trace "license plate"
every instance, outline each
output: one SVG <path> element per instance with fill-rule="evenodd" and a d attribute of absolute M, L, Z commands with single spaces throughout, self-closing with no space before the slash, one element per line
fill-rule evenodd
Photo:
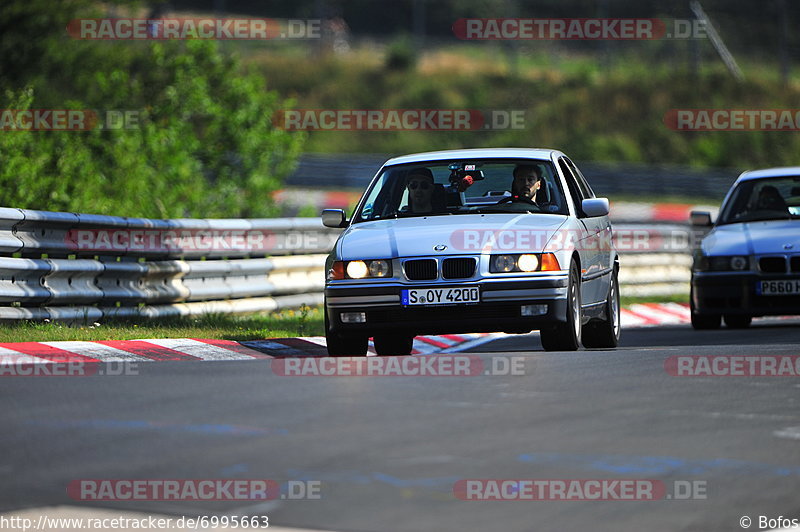
<path fill-rule="evenodd" d="M 447 288 L 402 289 L 401 293 L 401 302 L 403 306 L 432 305 L 449 305 L 469 303 L 476 303 L 480 301 L 480 296 L 478 287 L 451 287 Z"/>
<path fill-rule="evenodd" d="M 759 294 L 764 295 L 789 295 L 800 294 L 800 279 L 795 280 L 775 280 L 761 281 L 759 284 Z"/>

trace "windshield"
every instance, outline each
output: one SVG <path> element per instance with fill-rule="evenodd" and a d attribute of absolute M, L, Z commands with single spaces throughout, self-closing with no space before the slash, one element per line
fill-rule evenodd
<path fill-rule="evenodd" d="M 755 179 L 741 182 L 732 193 L 720 216 L 719 224 L 782 219 L 795 219 L 800 218 L 800 177 L 796 176 L 761 179 Z"/>
<path fill-rule="evenodd" d="M 385 167 L 368 191 L 360 209 L 354 218 L 354 223 L 389 218 L 476 213 L 502 212 L 568 214 L 565 198 L 551 162 L 547 160 L 517 159 L 480 159 L 425 162 Z"/>

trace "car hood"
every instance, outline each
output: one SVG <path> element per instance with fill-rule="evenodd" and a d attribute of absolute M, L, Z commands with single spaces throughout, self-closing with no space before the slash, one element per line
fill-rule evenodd
<path fill-rule="evenodd" d="M 519 252 L 531 252 L 542 251 L 547 242 L 566 221 L 567 216 L 547 214 L 486 214 L 450 215 L 383 220 L 354 224 L 345 231 L 339 241 L 338 251 L 342 261 L 363 258 L 388 258 L 439 255 L 459 255 L 493 251 L 516 252 L 519 244 L 525 245 Z M 434 250 L 438 246 L 447 246 L 441 250 Z M 502 239 L 497 235 L 505 235 Z"/>
<path fill-rule="evenodd" d="M 784 253 L 788 251 L 800 251 L 800 220 L 773 220 L 764 221 L 728 224 L 716 227 L 702 242 L 703 253 L 707 255 L 731 255 Z M 785 249 L 786 244 L 793 247 L 789 249 Z"/>

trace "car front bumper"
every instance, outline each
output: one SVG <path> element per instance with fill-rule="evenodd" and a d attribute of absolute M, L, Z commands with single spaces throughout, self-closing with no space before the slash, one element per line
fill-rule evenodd
<path fill-rule="evenodd" d="M 328 283 L 325 289 L 325 302 L 330 331 L 346 336 L 380 333 L 384 332 L 416 335 L 479 332 L 527 332 L 566 320 L 568 278 L 566 274 L 533 279 L 499 279 L 458 282 L 418 282 L 411 284 L 398 282 L 378 283 Z M 422 289 L 439 288 L 457 287 L 478 287 L 480 291 L 480 303 L 431 306 L 402 306 L 401 301 L 401 290 L 411 288 Z M 341 313 L 362 312 L 366 317 L 365 323 L 342 323 Z M 522 316 L 522 307 L 526 305 L 547 305 L 546 313 L 534 316 Z"/>
<path fill-rule="evenodd" d="M 800 314 L 800 294 L 790 295 L 762 295 L 757 293 L 757 285 L 760 281 L 797 279 L 797 276 L 758 274 L 751 272 L 742 273 L 720 272 L 694 272 L 691 281 L 693 309 L 696 314 L 722 314 L 755 316 Z"/>

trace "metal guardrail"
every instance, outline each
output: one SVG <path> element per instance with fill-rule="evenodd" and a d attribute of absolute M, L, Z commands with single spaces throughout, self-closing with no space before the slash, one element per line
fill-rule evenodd
<path fill-rule="evenodd" d="M 326 256 L 339 234 L 339 230 L 325 228 L 319 219 L 303 218 L 281 219 L 190 219 L 158 220 L 0 208 L 0 320 L 32 319 L 92 322 L 107 317 L 198 315 L 212 313 L 251 313 L 320 304 L 324 282 L 323 268 Z"/>
<path fill-rule="evenodd" d="M 250 313 L 317 305 L 322 302 L 325 257 L 341 231 L 324 227 L 317 218 L 250 219 L 192 219 L 158 220 L 0 208 L 0 321 L 25 319 L 93 322 L 106 317 L 154 317 L 198 315 L 212 313 Z M 657 295 L 671 293 L 688 293 L 691 235 L 687 225 L 616 225 L 617 245 L 622 248 L 620 280 L 622 295 Z"/>

